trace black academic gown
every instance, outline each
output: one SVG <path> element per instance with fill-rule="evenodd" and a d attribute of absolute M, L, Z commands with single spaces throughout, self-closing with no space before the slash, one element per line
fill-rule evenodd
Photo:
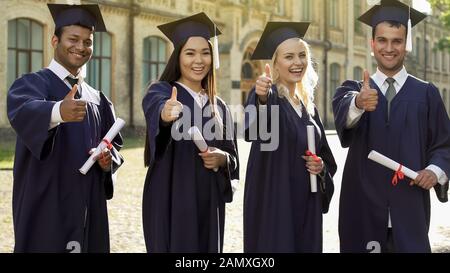
<path fill-rule="evenodd" d="M 422 170 L 431 164 L 438 165 L 449 177 L 450 171 L 450 122 L 440 95 L 436 87 L 409 75 L 404 85 L 391 102 L 390 118 L 387 117 L 387 101 L 377 85 L 371 79 L 370 86 L 378 91 L 378 104 L 375 112 L 365 112 L 354 129 L 346 129 L 346 118 L 355 89 L 359 91 L 363 83 L 354 81 L 347 81 L 337 89 L 333 102 L 336 127 L 342 146 L 349 149 L 344 171 L 340 198 L 339 231 L 341 252 L 368 252 L 372 249 L 368 243 L 374 241 L 379 243 L 384 250 L 386 246 L 388 221 L 388 208 L 391 216 L 395 249 L 399 252 L 430 252 L 428 233 L 430 218 L 430 192 L 417 186 L 409 186 L 409 179 L 404 179 L 395 186 L 391 183 L 394 172 L 379 164 L 367 159 L 369 152 L 375 150 L 415 171 Z"/>
<path fill-rule="evenodd" d="M 279 98 L 276 86 L 272 85 L 272 90 L 268 97 L 267 108 L 268 118 L 267 122 L 270 129 L 271 119 L 276 118 L 271 115 L 271 108 L 279 107 L 279 143 L 279 147 L 273 151 L 261 151 L 261 144 L 271 142 L 258 135 L 256 140 L 251 138 L 250 130 L 256 130 L 263 119 L 250 114 L 246 114 L 246 141 L 253 141 L 248 161 L 245 186 L 244 205 L 244 252 L 289 253 L 322 252 L 322 213 L 328 212 L 328 206 L 334 190 L 332 179 L 337 167 L 331 151 L 328 145 L 323 127 L 316 108 L 314 117 L 310 116 L 303 107 L 301 119 L 286 98 Z M 314 125 L 316 129 L 316 154 L 322 158 L 326 166 L 326 171 L 323 182 L 318 176 L 318 193 L 312 193 L 310 187 L 310 174 L 306 168 L 306 161 L 301 157 L 308 150 L 307 139 L 307 125 Z M 257 106 L 257 96 L 253 88 L 248 98 L 247 105 Z M 325 184 L 324 194 L 321 193 L 321 183 Z"/>
<path fill-rule="evenodd" d="M 56 102 L 63 99 L 71 89 L 52 72 L 48 68 L 35 73 L 27 74 L 16 80 L 9 91 L 7 99 L 8 118 L 17 135 L 14 167 L 13 214 L 15 238 L 15 252 L 109 252 L 109 238 L 106 200 L 112 198 L 113 192 L 114 173 L 123 161 L 117 151 L 122 146 L 122 139 L 120 135 L 113 140 L 114 148 L 112 152 L 114 160 L 112 172 L 104 173 L 96 163 L 86 175 L 82 175 L 78 170 L 89 157 L 88 151 L 98 145 L 115 120 L 112 104 L 102 93 L 100 105 L 88 102 L 86 118 L 80 123 L 62 123 L 49 131 L 49 127 L 52 109 Z M 83 87 L 89 87 L 85 83 Z"/>
<path fill-rule="evenodd" d="M 150 165 L 146 178 L 143 197 L 143 223 L 146 246 L 148 252 L 202 252 L 221 252 L 223 247 L 225 211 L 225 203 L 232 201 L 232 193 L 231 180 L 238 179 L 239 169 L 237 147 L 235 136 L 230 140 L 206 140 L 208 146 L 219 148 L 229 154 L 227 166 L 219 169 L 217 173 L 204 167 L 202 158 L 198 155 L 199 151 L 192 140 L 187 139 L 177 140 L 173 139 L 171 133 L 172 125 L 166 126 L 162 125 L 160 115 L 162 108 L 171 95 L 172 86 L 166 82 L 160 82 L 152 85 L 143 100 L 143 107 L 148 129 L 148 138 L 150 149 Z M 187 108 L 191 109 L 192 117 L 190 117 L 191 125 L 196 125 L 200 130 L 212 118 L 208 115 L 201 120 L 193 121 L 194 106 L 198 111 L 202 111 L 187 90 L 175 83 L 178 90 L 178 100 Z M 222 117 L 225 123 L 232 124 L 231 115 L 224 102 L 218 99 L 218 105 L 226 115 Z M 224 126 L 224 134 L 232 133 L 234 129 Z M 180 125 L 179 132 L 189 130 Z"/>

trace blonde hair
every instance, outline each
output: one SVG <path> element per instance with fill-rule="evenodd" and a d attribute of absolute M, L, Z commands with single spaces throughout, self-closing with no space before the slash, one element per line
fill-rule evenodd
<path fill-rule="evenodd" d="M 296 89 L 298 90 L 300 98 L 304 105 L 308 113 L 313 117 L 315 113 L 314 95 L 315 89 L 318 83 L 318 74 L 314 69 L 312 59 L 310 45 L 309 47 L 308 43 L 301 39 L 298 39 L 300 43 L 301 43 L 305 46 L 307 63 L 306 70 L 303 76 L 301 81 L 296 83 Z M 279 75 L 274 68 L 273 77 L 274 83 L 276 84 L 278 91 L 279 97 L 284 97 L 289 96 L 289 92 L 287 88 L 279 82 Z M 273 56 L 272 61 L 272 67 L 274 67 L 276 63 L 278 54 L 278 47 Z"/>

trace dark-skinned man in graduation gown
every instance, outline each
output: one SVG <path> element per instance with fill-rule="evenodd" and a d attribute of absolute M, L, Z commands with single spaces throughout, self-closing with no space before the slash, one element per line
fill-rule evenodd
<path fill-rule="evenodd" d="M 14 252 L 49 252 L 53 253 L 70 252 L 110 252 L 109 233 L 106 200 L 112 198 L 116 171 L 123 161 L 118 151 L 123 143 L 120 134 L 111 142 L 108 148 L 97 157 L 97 162 L 85 176 L 78 171 L 89 157 L 92 149 L 98 145 L 115 121 L 115 116 L 112 104 L 103 93 L 96 90 L 84 82 L 82 68 L 92 56 L 93 38 L 94 31 L 106 31 L 98 5 L 66 5 L 48 4 L 49 8 L 56 25 L 52 43 L 54 50 L 54 58 L 48 67 L 35 73 L 25 74 L 14 82 L 8 93 L 7 109 L 10 122 L 17 135 L 16 151 L 14 164 L 13 213 L 15 240 Z"/>
<path fill-rule="evenodd" d="M 411 29 L 407 29 L 409 18 L 412 27 L 425 18 L 423 14 L 397 1 L 391 0 L 382 0 L 380 5 L 376 5 L 358 19 L 373 28 L 372 50 L 378 65 L 376 73 L 371 76 L 365 70 L 363 82 L 347 80 L 336 91 L 333 102 L 336 127 L 342 146 L 349 149 L 343 176 L 340 200 L 339 222 L 340 252 L 381 252 L 385 253 L 426 252 L 431 251 L 428 235 L 430 220 L 430 197 L 429 190 L 435 186 L 440 201 L 446 201 L 450 168 L 450 122 L 444 105 L 438 90 L 432 83 L 426 82 L 408 74 L 404 66 L 405 55 L 410 49 L 407 42 L 411 36 Z M 414 181 L 397 176 L 397 173 L 366 158 L 372 149 L 420 174 Z"/>

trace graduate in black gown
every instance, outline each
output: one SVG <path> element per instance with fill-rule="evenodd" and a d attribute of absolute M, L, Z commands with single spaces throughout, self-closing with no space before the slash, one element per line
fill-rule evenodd
<path fill-rule="evenodd" d="M 226 104 L 216 94 L 215 63 L 218 52 L 213 51 L 209 38 L 221 34 L 214 24 L 203 12 L 180 20 L 159 26 L 160 30 L 173 42 L 175 48 L 161 77 L 159 82 L 152 84 L 142 103 L 147 125 L 147 134 L 145 154 L 145 165 L 149 167 L 146 178 L 143 197 L 143 224 L 147 252 L 186 252 L 191 253 L 222 252 L 224 236 L 225 204 L 232 201 L 232 181 L 238 180 L 239 170 L 238 155 L 232 117 Z M 209 151 L 200 151 L 189 137 L 187 131 L 192 126 L 197 126 L 204 137 L 209 147 Z"/>
<path fill-rule="evenodd" d="M 244 201 L 244 252 L 281 252 L 285 253 L 322 252 L 322 213 L 326 213 L 334 190 L 332 178 L 336 170 L 336 163 L 328 145 L 324 129 L 317 110 L 313 102 L 318 77 L 312 65 L 311 54 L 308 44 L 302 39 L 310 23 L 269 22 L 252 56 L 253 59 L 272 59 L 275 76 L 272 80 L 270 66 L 266 64 L 266 73 L 257 80 L 255 88 L 250 92 L 246 107 L 258 107 L 256 112 L 246 111 L 246 140 L 252 142 L 247 168 Z M 315 126 L 316 155 L 307 155 L 307 125 Z M 310 174 L 317 174 L 318 192 L 312 192 L 310 185 Z M 261 128 L 269 128 L 272 138 L 268 138 L 262 134 Z M 265 148 L 270 142 L 274 142 Z"/>
<path fill-rule="evenodd" d="M 411 29 L 407 29 L 409 17 L 413 26 L 424 19 L 425 15 L 397 1 L 388 1 L 382 0 L 380 5 L 376 5 L 358 19 L 373 28 L 372 50 L 378 65 L 376 73 L 369 77 L 369 73 L 365 70 L 363 81 L 347 80 L 337 89 L 333 102 L 336 128 L 343 147 L 349 147 L 343 178 L 340 198 L 339 231 L 341 252 L 431 252 L 428 234 L 430 220 L 430 199 L 429 190 L 435 187 L 439 194 L 439 200 L 446 202 L 447 196 L 446 189 L 450 172 L 450 122 L 438 89 L 432 83 L 426 82 L 408 74 L 404 66 L 404 59 L 410 46 Z M 372 149 L 419 173 L 415 180 L 393 178 L 395 172 L 366 158 Z"/>
<path fill-rule="evenodd" d="M 83 79 L 80 69 L 92 56 L 93 31 L 106 31 L 98 5 L 81 5 L 77 6 L 48 4 L 56 24 L 52 44 L 54 51 L 54 58 L 49 67 L 34 73 L 25 74 L 14 82 L 8 93 L 7 100 L 8 118 L 17 135 L 14 168 L 13 201 L 13 215 L 15 238 L 14 252 L 110 252 L 107 210 L 107 199 L 112 198 L 113 192 L 114 173 L 121 164 L 122 160 L 117 150 L 122 146 L 122 140 L 119 134 L 113 141 L 111 151 L 104 151 L 98 158 L 97 162 L 86 175 L 82 175 L 78 170 L 90 156 L 89 151 L 98 145 L 115 121 L 114 111 L 111 102 L 100 92 L 92 88 Z"/>

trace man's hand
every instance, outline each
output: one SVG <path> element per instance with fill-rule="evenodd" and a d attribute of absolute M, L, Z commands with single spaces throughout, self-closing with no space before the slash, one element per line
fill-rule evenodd
<path fill-rule="evenodd" d="M 60 105 L 60 110 L 61 118 L 62 118 L 64 122 L 79 122 L 83 121 L 83 120 L 86 115 L 87 111 L 86 106 L 86 102 L 84 101 L 75 99 L 75 95 L 77 91 L 77 85 L 75 84 L 72 89 L 66 96 Z"/>
<path fill-rule="evenodd" d="M 355 102 L 357 107 L 366 111 L 369 112 L 375 111 L 378 103 L 378 94 L 377 90 L 370 88 L 369 83 L 369 74 L 367 70 L 365 70 L 364 73 L 363 85 L 359 93 L 356 97 L 356 101 Z"/>
<path fill-rule="evenodd" d="M 112 156 L 110 150 L 109 151 L 106 147 L 98 156 L 93 159 L 99 164 L 99 165 L 104 172 L 108 172 L 111 171 Z M 92 154 L 95 150 L 95 148 L 93 148 L 92 150 L 91 148 L 90 154 Z"/>
<path fill-rule="evenodd" d="M 410 186 L 415 185 L 416 185 L 424 189 L 429 190 L 435 186 L 438 182 L 438 179 L 435 173 L 430 170 L 425 169 L 418 172 L 419 174 L 415 180 L 411 181 Z"/>

